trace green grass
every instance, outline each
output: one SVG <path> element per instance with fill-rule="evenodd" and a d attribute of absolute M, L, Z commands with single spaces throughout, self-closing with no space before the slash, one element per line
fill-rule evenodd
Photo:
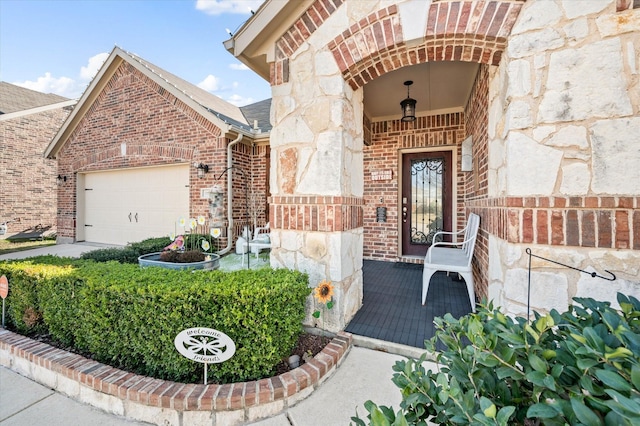
<path fill-rule="evenodd" d="M 23 251 L 45 246 L 49 246 L 57 244 L 55 240 L 33 241 L 20 241 L 14 242 L 3 239 L 0 239 L 0 255 L 16 252 Z"/>

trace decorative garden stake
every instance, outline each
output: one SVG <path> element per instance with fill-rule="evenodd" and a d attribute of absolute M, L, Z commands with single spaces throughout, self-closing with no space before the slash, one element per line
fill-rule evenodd
<path fill-rule="evenodd" d="M 236 348 L 235 344 L 231 338 L 224 333 L 210 328 L 197 327 L 183 330 L 174 338 L 174 344 L 179 353 L 187 358 L 197 362 L 204 363 L 204 384 L 207 385 L 207 368 L 209 363 L 220 363 L 229 359 L 235 354 Z"/>
<path fill-rule="evenodd" d="M 332 299 L 334 292 L 334 287 L 329 280 L 322 280 L 317 286 L 314 290 L 314 297 L 319 303 L 324 304 L 328 310 L 332 309 L 334 303 Z M 320 317 L 321 313 L 321 310 L 315 310 L 312 315 L 316 319 Z M 325 326 L 322 326 L 323 331 Z"/>
<path fill-rule="evenodd" d="M 5 300 L 8 294 L 8 280 L 4 274 L 0 278 L 0 296 L 2 299 L 2 328 L 5 328 Z"/>

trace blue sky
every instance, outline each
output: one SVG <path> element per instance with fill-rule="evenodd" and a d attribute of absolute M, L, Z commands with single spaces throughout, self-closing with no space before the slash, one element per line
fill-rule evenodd
<path fill-rule="evenodd" d="M 46 93 L 54 93 L 74 99 L 80 96 L 115 45 L 140 57 L 234 104 L 241 106 L 271 97 L 269 84 L 243 65 L 224 49 L 222 42 L 230 37 L 226 30 L 236 31 L 250 16 L 249 9 L 256 10 L 263 0 L 0 0 L 0 80 Z"/>

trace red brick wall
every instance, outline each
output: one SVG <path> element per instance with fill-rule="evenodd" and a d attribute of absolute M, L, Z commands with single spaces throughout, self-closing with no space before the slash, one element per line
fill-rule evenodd
<path fill-rule="evenodd" d="M 203 163 L 210 166 L 210 172 L 202 179 L 197 178 L 196 167 L 190 167 L 190 214 L 194 217 L 200 215 L 209 215 L 208 201 L 200 198 L 200 189 L 212 187 L 215 179 L 226 169 L 226 148 L 228 141 L 219 129 L 188 106 L 126 62 L 123 62 L 90 107 L 58 155 L 60 172 L 70 178 L 67 183 L 59 187 L 58 226 L 60 236 L 75 238 L 76 201 L 75 197 L 76 173 L 132 167 L 181 163 Z M 234 162 L 249 175 L 253 167 L 252 150 L 239 143 L 234 149 Z M 234 199 L 242 185 L 235 174 Z M 226 174 L 218 181 L 226 191 Z M 126 143 L 126 156 L 121 155 L 121 143 Z M 241 218 L 240 205 L 233 214 L 237 219 Z M 263 161 L 256 162 L 262 167 Z"/>
<path fill-rule="evenodd" d="M 428 150 L 438 147 L 449 149 L 454 146 L 458 158 L 454 175 L 459 174 L 460 166 L 460 145 L 466 137 L 464 113 L 451 113 L 417 118 L 414 122 L 406 123 L 396 120 L 373 122 L 371 126 L 371 146 L 364 146 L 364 259 L 397 261 L 399 252 L 398 246 L 399 238 L 398 206 L 400 181 L 397 175 L 401 159 L 399 151 L 410 149 L 414 152 L 421 149 Z M 457 179 L 457 198 L 455 203 L 457 212 L 463 211 L 464 191 L 464 180 Z M 392 180 L 371 180 L 371 171 L 393 170 Z M 387 222 L 376 222 L 376 207 L 387 207 Z"/>
<path fill-rule="evenodd" d="M 489 65 L 480 65 L 465 111 L 465 116 L 467 120 L 467 135 L 473 136 L 472 156 L 473 171 L 469 172 L 461 172 L 458 178 L 464 181 L 465 191 L 464 189 L 466 211 L 462 210 L 458 212 L 466 218 L 470 210 L 479 214 L 481 218 L 481 223 L 476 243 L 473 260 L 474 278 L 477 294 L 479 298 L 487 295 L 487 274 L 489 262 L 488 229 L 486 225 L 487 217 L 480 211 L 469 209 L 469 203 L 475 200 L 482 200 L 487 198 L 488 190 L 488 134 L 487 130 L 488 122 L 488 86 L 489 82 L 488 73 Z"/>
<path fill-rule="evenodd" d="M 40 225 L 44 227 L 55 227 L 56 221 L 57 164 L 55 160 L 44 159 L 44 152 L 59 128 L 69 114 L 70 109 L 59 108 L 0 122 L 0 222 L 19 218 L 20 222 L 9 223 L 8 235 Z"/>

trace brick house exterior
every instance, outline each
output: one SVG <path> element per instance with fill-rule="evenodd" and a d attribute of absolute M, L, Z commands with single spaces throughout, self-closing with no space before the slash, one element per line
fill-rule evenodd
<path fill-rule="evenodd" d="M 404 254 L 400 244 L 401 212 L 400 157 L 407 153 L 445 148 L 454 156 L 455 225 L 459 229 L 470 211 L 481 215 L 481 228 L 473 262 L 477 296 L 493 300 L 507 312 L 518 316 L 527 312 L 527 247 L 541 255 L 584 270 L 611 270 L 619 277 L 612 284 L 534 259 L 532 306 L 534 310 L 565 309 L 572 297 L 590 296 L 615 302 L 615 291 L 640 296 L 640 191 L 629 182 L 638 179 L 640 108 L 638 70 L 640 66 L 640 3 L 628 0 L 564 1 L 399 0 L 362 2 L 346 0 L 319 0 L 295 4 L 267 0 L 251 19 L 224 44 L 231 53 L 271 83 L 273 96 L 271 144 L 271 220 L 274 225 L 271 264 L 309 271 L 312 283 L 328 278 L 336 286 L 336 306 L 327 322 L 328 329 L 340 330 L 360 307 L 362 294 L 362 258 L 421 262 Z M 425 63 L 453 61 L 480 64 L 468 100 L 456 113 L 423 113 L 413 122 L 367 116 L 365 89 L 378 78 Z M 472 141 L 471 171 L 462 171 L 463 142 Z M 377 207 L 387 207 L 386 222 L 377 222 Z M 372 173 L 383 170 L 390 179 L 371 179 Z"/>
<path fill-rule="evenodd" d="M 54 94 L 45 94 L 4 82 L 0 82 L 0 222 L 10 221 L 2 238 L 23 235 L 31 235 L 38 236 L 44 233 L 55 233 L 58 174 L 56 162 L 44 157 L 44 152 L 53 137 L 70 112 L 75 102 Z"/>
<path fill-rule="evenodd" d="M 47 150 L 48 157 L 57 159 L 59 173 L 68 178 L 58 189 L 58 242 L 71 242 L 85 239 L 83 211 L 87 207 L 83 198 L 83 180 L 90 174 L 108 171 L 157 170 L 162 176 L 163 166 L 182 165 L 188 168 L 188 216 L 210 216 L 209 200 L 205 192 L 215 184 L 226 190 L 228 176 L 233 172 L 233 241 L 244 225 L 263 225 L 267 221 L 266 196 L 267 181 L 266 164 L 269 150 L 262 130 L 247 123 L 258 120 L 258 125 L 268 126 L 256 107 L 247 107 L 246 112 L 127 52 L 116 47 L 81 98 L 75 110 L 60 129 Z M 228 170 L 227 149 L 232 140 L 239 141 L 232 147 L 232 168 Z M 154 236 L 170 235 L 174 225 L 158 229 Z M 208 172 L 201 179 L 196 174 L 199 163 L 208 166 Z M 224 220 L 222 248 L 226 243 L 228 221 Z M 247 201 L 255 203 L 249 218 Z"/>

